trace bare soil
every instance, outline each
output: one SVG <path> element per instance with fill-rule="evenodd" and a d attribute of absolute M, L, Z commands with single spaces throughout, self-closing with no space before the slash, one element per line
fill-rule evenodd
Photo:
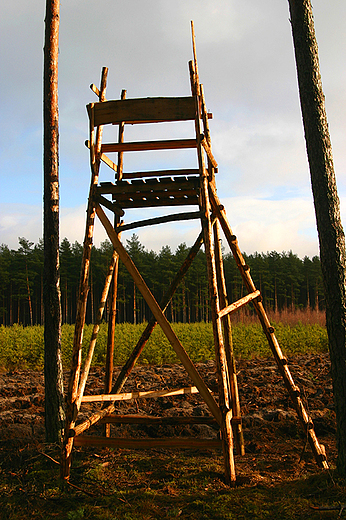
<path fill-rule="evenodd" d="M 318 470 L 311 451 L 290 401 L 274 360 L 270 359 L 241 360 L 237 363 L 239 391 L 242 411 L 246 453 L 245 457 L 236 456 L 237 473 L 240 479 L 256 479 L 265 483 L 298 477 Z M 22 444 L 28 445 L 37 442 L 44 442 L 44 384 L 42 371 L 0 372 L 0 446 L 3 453 Z M 300 387 L 305 405 L 314 422 L 315 430 L 320 442 L 325 446 L 328 460 L 333 468 L 336 458 L 335 419 L 329 358 L 327 354 L 295 356 L 289 359 L 289 366 L 296 384 Z M 121 402 L 117 407 L 118 413 L 136 413 L 160 416 L 195 415 L 209 415 L 207 407 L 198 394 L 157 399 L 146 399 Z M 171 365 L 153 366 L 144 365 L 135 367 L 123 391 L 177 388 L 192 385 L 182 365 Z M 217 438 L 217 429 L 206 425 L 184 426 L 154 426 L 143 425 L 133 426 L 112 426 L 112 435 L 143 437 L 196 436 L 206 438 Z M 104 368 L 94 367 L 90 373 L 86 393 L 91 394 L 103 393 Z M 197 367 L 210 389 L 217 389 L 214 362 L 198 363 Z M 87 416 L 96 405 L 87 403 L 82 409 L 82 416 Z M 66 383 L 69 374 L 65 374 Z"/>

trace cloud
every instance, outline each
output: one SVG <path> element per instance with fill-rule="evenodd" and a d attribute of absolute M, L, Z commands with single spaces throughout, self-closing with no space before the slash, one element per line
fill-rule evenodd
<path fill-rule="evenodd" d="M 238 208 L 234 221 L 244 236 L 244 249 L 299 249 L 299 254 L 315 254 L 308 216 L 300 213 L 298 200 L 304 207 L 310 196 L 310 184 L 301 119 L 288 6 L 287 2 L 272 0 L 215 0 L 176 0 L 172 3 L 165 0 L 104 0 L 97 4 L 80 0 L 61 2 L 59 73 L 61 235 L 83 242 L 85 209 L 90 179 L 89 157 L 83 141 L 88 138 L 88 119 L 84 105 L 96 99 L 89 87 L 90 83 L 98 84 L 102 66 L 109 66 L 107 99 L 118 99 L 122 88 L 127 88 L 129 97 L 190 95 L 187 61 L 192 58 L 190 20 L 195 23 L 200 79 L 204 84 L 207 103 L 215 118 L 210 122 L 214 154 L 220 166 L 217 178 L 219 196 Z M 3 210 L 0 221 L 1 241 L 16 247 L 18 235 L 36 242 L 42 234 L 41 202 L 42 198 L 42 74 L 45 1 L 14 0 L 3 4 L 0 26 L 3 44 L 0 49 L 0 90 L 2 97 L 0 136 L 0 198 Z M 346 2 L 314 0 L 314 15 L 339 191 L 342 199 L 346 193 L 346 154 L 344 144 L 346 112 L 346 72 L 341 65 L 344 60 Z M 193 242 L 195 232 L 181 224 L 140 230 L 140 235 L 149 247 L 159 248 L 159 241 L 170 242 L 172 248 L 182 241 Z M 179 167 L 178 156 L 159 155 L 154 165 L 149 154 L 134 154 L 125 158 L 125 170 L 163 168 L 168 160 Z M 166 136 L 165 130 L 158 124 L 153 137 Z M 289 217 L 280 212 L 280 205 L 287 205 Z M 126 129 L 125 139 L 132 139 L 131 129 Z M 310 216 L 311 230 L 316 226 Z M 246 208 L 251 208 L 251 218 Z"/>

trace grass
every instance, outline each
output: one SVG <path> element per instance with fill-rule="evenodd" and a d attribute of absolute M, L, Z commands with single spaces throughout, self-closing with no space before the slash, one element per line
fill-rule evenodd
<path fill-rule="evenodd" d="M 273 482 L 263 479 L 257 470 L 248 476 L 233 490 L 224 484 L 221 456 L 180 452 L 168 455 L 161 450 L 143 453 L 126 450 L 100 450 L 97 454 L 92 450 L 75 451 L 74 468 L 71 483 L 79 487 L 67 485 L 63 489 L 58 478 L 58 466 L 51 460 L 58 457 L 58 449 L 50 445 L 38 445 L 34 447 L 25 446 L 2 454 L 0 494 L 0 518 L 8 520 L 57 518 L 74 520 L 85 519 L 140 520 L 182 518 L 186 519 L 231 520 L 258 520 L 274 518 L 287 519 L 321 519 L 321 511 L 315 508 L 338 506 L 345 498 L 345 482 L 329 473 L 322 473 Z M 334 510 L 323 513 L 323 518 L 336 518 L 338 512 Z"/>
<path fill-rule="evenodd" d="M 0 367 L 7 369 L 23 368 L 42 369 L 44 360 L 44 350 L 43 327 L 38 325 L 31 327 L 24 327 L 19 324 L 11 327 L 0 326 Z M 279 322 L 275 324 L 276 334 L 283 351 L 286 355 L 295 354 L 325 352 L 329 349 L 326 328 L 318 323 L 301 323 L 291 324 Z M 200 323 L 186 324 L 178 323 L 173 324 L 173 328 L 191 358 L 195 362 L 201 362 L 214 358 L 213 334 L 211 323 Z M 270 353 L 266 338 L 259 323 L 251 323 L 245 324 L 240 322 L 233 325 L 233 342 L 236 358 L 267 357 Z M 140 358 L 139 362 L 143 364 L 177 363 L 178 359 L 161 329 L 157 325 Z M 124 363 L 134 347 L 146 325 L 145 323 L 137 325 L 125 323 L 116 325 L 115 353 L 114 364 L 119 365 Z M 74 325 L 62 325 L 62 355 L 64 368 L 69 368 L 72 352 Z M 100 329 L 93 360 L 93 365 L 103 365 L 105 360 L 107 337 L 107 325 L 102 323 Z M 86 353 L 92 332 L 92 325 L 87 325 L 84 330 L 83 341 L 83 353 Z"/>

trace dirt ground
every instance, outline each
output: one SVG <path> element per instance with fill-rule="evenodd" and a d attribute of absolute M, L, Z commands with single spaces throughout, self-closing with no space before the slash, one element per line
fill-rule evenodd
<path fill-rule="evenodd" d="M 290 402 L 288 395 L 273 359 L 269 359 L 240 360 L 237 364 L 239 392 L 242 410 L 242 421 L 246 451 L 245 457 L 236 456 L 237 474 L 245 479 L 250 477 L 272 482 L 293 478 L 318 471 L 310 448 L 306 443 L 305 436 Z M 0 437 L 2 448 L 10 449 L 11 445 L 22 443 L 29 444 L 37 440 L 44 442 L 44 384 L 42 371 L 28 371 L 0 372 Z M 289 359 L 289 366 L 296 384 L 300 387 L 305 405 L 314 422 L 315 430 L 319 440 L 325 447 L 329 463 L 334 467 L 336 455 L 335 419 L 329 358 L 327 354 L 295 356 Z M 197 415 L 209 415 L 208 409 L 198 394 L 187 396 L 180 396 L 156 399 L 146 399 L 120 402 L 115 412 L 126 413 L 152 414 L 158 416 Z M 181 365 L 146 366 L 136 367 L 122 391 L 166 389 L 178 388 L 191 385 L 189 377 Z M 187 437 L 217 438 L 218 432 L 216 428 L 206 425 L 182 426 L 155 426 L 141 425 L 135 426 L 112 426 L 112 435 L 142 437 L 178 436 Z M 104 368 L 92 368 L 86 393 L 91 394 L 103 393 Z M 198 363 L 197 367 L 210 389 L 216 389 L 216 382 L 214 362 Z M 82 409 L 82 417 L 87 416 L 96 405 L 87 403 Z M 69 374 L 65 374 L 66 383 Z"/>

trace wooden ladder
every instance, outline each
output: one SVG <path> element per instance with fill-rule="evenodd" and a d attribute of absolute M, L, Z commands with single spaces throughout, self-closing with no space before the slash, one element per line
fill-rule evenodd
<path fill-rule="evenodd" d="M 328 468 L 325 454 L 316 437 L 312 420 L 304 408 L 299 389 L 295 384 L 272 327 L 264 309 L 260 292 L 256 288 L 217 194 L 215 180 L 217 164 L 212 152 L 208 120 L 212 117 L 207 110 L 202 86 L 199 82 L 194 33 L 192 25 L 194 59 L 189 62 L 191 93 L 189 97 L 128 99 L 124 90 L 120 100 L 107 101 L 105 95 L 108 69 L 103 68 L 100 89 L 94 85 L 90 86 L 100 100 L 87 106 L 90 125 L 90 135 L 86 144 L 90 150 L 91 176 L 79 293 L 73 348 L 71 373 L 66 400 L 66 422 L 61 461 L 61 477 L 69 479 L 73 445 L 91 445 L 134 448 L 163 447 L 222 448 L 224 457 L 225 480 L 234 486 L 236 479 L 234 447 L 240 455 L 245 453 L 236 373 L 232 344 L 230 315 L 252 301 L 283 379 L 318 464 L 324 469 Z M 207 265 L 218 389 L 217 395 L 211 392 L 188 355 L 165 315 L 166 308 L 200 248 L 204 242 Z M 120 232 L 138 227 L 199 218 L 202 230 L 160 303 L 156 300 L 121 242 Z M 156 324 L 160 325 L 195 386 L 168 390 L 120 393 L 123 387 Z M 149 307 L 153 316 L 113 385 L 113 364 L 118 264 L 120 259 L 124 264 Z M 96 214 L 115 249 L 109 267 L 89 348 L 82 368 L 82 341 L 89 285 L 88 280 L 94 225 Z M 115 405 L 119 400 L 163 397 L 199 393 L 210 410 L 210 417 L 161 418 L 137 416 L 114 415 Z M 122 439 L 110 437 L 110 424 L 143 423 L 149 424 L 219 424 L 221 440 L 199 439 Z M 180 149 L 196 149 L 197 168 L 125 173 L 123 169 L 124 152 Z M 130 125 L 192 120 L 196 136 L 192 139 L 177 139 L 156 141 L 124 142 L 124 130 L 126 123 Z M 105 393 L 95 396 L 85 396 L 84 394 L 103 311 L 110 292 L 111 299 L 106 364 Z M 220 226 L 233 254 L 248 294 L 230 305 L 227 299 L 220 238 Z M 120 221 L 126 210 L 137 208 L 182 206 L 197 205 L 196 211 L 176 213 L 125 224 Z M 77 421 L 82 402 L 101 402 L 100 409 L 81 422 Z M 119 129 L 117 143 L 102 143 L 103 125 L 117 125 Z M 101 163 L 105 164 L 115 172 L 115 182 L 98 183 Z M 97 422 L 106 423 L 104 438 L 82 435 Z M 104 207 L 115 215 L 112 223 L 106 215 Z M 109 157 L 110 153 L 117 153 L 116 163 Z"/>

